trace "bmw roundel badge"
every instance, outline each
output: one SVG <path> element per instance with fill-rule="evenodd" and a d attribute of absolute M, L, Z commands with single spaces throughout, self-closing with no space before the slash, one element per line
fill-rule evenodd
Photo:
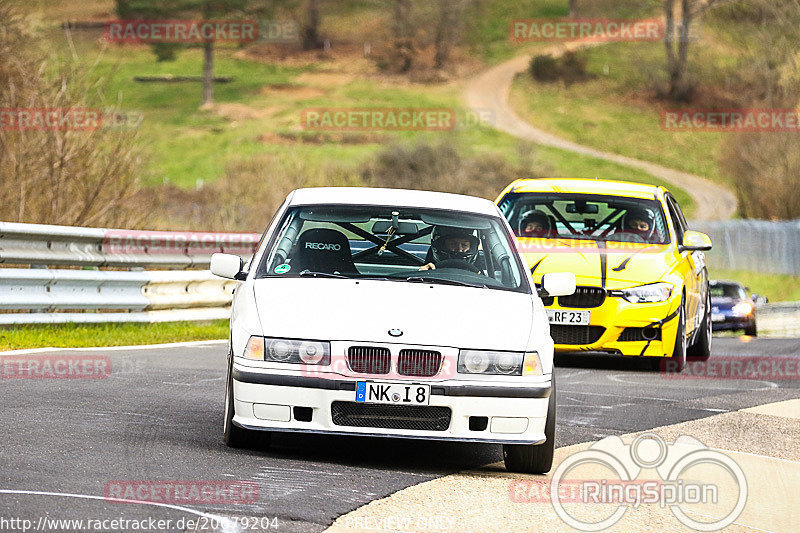
<path fill-rule="evenodd" d="M 403 335 L 403 331 L 399 329 L 395 328 L 388 330 L 388 334 L 393 337 L 398 337 Z"/>

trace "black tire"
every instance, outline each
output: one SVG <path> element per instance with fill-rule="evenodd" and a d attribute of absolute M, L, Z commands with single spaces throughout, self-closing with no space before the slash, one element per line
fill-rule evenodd
<path fill-rule="evenodd" d="M 234 408 L 233 399 L 232 372 L 232 357 L 229 356 L 229 360 L 226 384 L 226 392 L 223 433 L 223 440 L 226 445 L 233 448 L 269 448 L 271 434 L 266 431 L 255 431 L 247 430 L 233 424 Z"/>
<path fill-rule="evenodd" d="M 678 326 L 676 334 L 676 338 L 672 356 L 659 363 L 659 367 L 667 373 L 678 373 L 682 371 L 686 364 L 687 356 L 685 317 L 685 296 L 681 302 L 677 319 L 678 321 Z"/>
<path fill-rule="evenodd" d="M 687 355 L 695 359 L 702 361 L 708 360 L 711 354 L 712 332 L 711 310 L 710 291 L 707 291 L 707 295 L 705 309 L 703 319 L 700 327 L 701 329 L 695 337 L 694 344 L 687 349 Z"/>
<path fill-rule="evenodd" d="M 556 399 L 556 390 L 555 373 L 552 373 L 552 386 L 548 404 L 548 410 L 545 428 L 546 442 L 536 445 L 517 445 L 513 444 L 503 445 L 503 455 L 506 468 L 509 472 L 536 474 L 544 474 L 550 471 L 552 467 L 555 445 Z"/>
<path fill-rule="evenodd" d="M 757 325 L 755 320 L 753 320 L 752 324 L 748 327 L 744 329 L 745 336 L 746 335 L 756 337 L 757 335 Z"/>

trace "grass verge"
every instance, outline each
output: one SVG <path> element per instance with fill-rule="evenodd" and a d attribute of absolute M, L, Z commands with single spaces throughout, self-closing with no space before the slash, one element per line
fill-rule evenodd
<path fill-rule="evenodd" d="M 106 346 L 121 346 L 204 340 L 225 339 L 228 335 L 228 320 L 215 320 L 202 322 L 184 322 L 141 324 L 132 323 L 92 324 L 21 325 L 0 328 L 0 351 L 46 347 L 67 348 Z"/>

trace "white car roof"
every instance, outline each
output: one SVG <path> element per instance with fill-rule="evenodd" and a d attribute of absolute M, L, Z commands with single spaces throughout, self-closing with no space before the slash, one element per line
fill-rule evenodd
<path fill-rule="evenodd" d="M 477 197 L 448 193 L 400 189 L 359 187 L 320 187 L 296 189 L 289 197 L 289 206 L 328 204 L 371 205 L 443 209 L 469 212 L 493 216 L 501 216 L 493 201 Z"/>

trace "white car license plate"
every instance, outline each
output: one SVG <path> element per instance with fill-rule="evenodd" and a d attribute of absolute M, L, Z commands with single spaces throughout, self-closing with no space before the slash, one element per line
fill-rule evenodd
<path fill-rule="evenodd" d="M 721 322 L 725 320 L 725 315 L 723 314 L 716 314 L 712 313 L 712 322 Z"/>
<path fill-rule="evenodd" d="M 563 325 L 590 325 L 590 311 L 569 311 L 548 309 L 547 313 L 550 324 Z"/>
<path fill-rule="evenodd" d="M 385 404 L 428 405 L 430 394 L 430 385 L 392 383 L 370 382 L 361 381 L 357 382 L 356 393 L 356 402 Z"/>

